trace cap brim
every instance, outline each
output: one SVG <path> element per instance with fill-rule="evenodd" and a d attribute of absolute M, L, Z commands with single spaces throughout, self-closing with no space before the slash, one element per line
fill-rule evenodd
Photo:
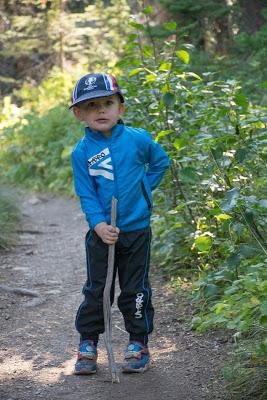
<path fill-rule="evenodd" d="M 118 94 L 122 103 L 124 103 L 124 99 L 122 95 L 119 91 L 95 91 L 91 93 L 87 93 L 75 100 L 69 108 L 70 109 L 74 106 L 79 104 L 80 103 L 85 101 L 88 100 L 96 98 L 105 97 L 111 96 L 115 94 Z"/>

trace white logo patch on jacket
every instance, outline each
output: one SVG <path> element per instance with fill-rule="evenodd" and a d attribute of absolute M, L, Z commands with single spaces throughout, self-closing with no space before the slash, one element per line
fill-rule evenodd
<path fill-rule="evenodd" d="M 92 176 L 98 176 L 100 175 L 110 180 L 114 180 L 114 175 L 112 171 L 113 171 L 113 167 L 111 163 L 111 158 L 109 155 L 110 153 L 108 148 L 106 148 L 102 150 L 102 151 L 88 159 L 88 164 L 89 174 Z"/>

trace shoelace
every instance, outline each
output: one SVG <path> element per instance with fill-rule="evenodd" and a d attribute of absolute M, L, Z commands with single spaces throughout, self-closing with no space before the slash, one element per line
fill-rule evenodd
<path fill-rule="evenodd" d="M 78 357 L 79 361 L 81 359 L 88 359 L 92 360 L 95 359 L 96 356 L 95 353 L 91 352 L 81 353 L 83 352 L 78 352 Z"/>
<path fill-rule="evenodd" d="M 129 349 L 128 348 L 125 354 L 125 358 L 128 359 L 133 358 L 140 359 L 142 358 L 142 354 L 146 354 L 147 353 L 146 349 L 142 348 L 144 349 L 137 350 L 133 350 Z"/>
<path fill-rule="evenodd" d="M 78 359 L 86 358 L 87 359 L 94 359 L 96 356 L 96 350 L 89 344 L 87 344 L 86 347 L 86 351 L 83 351 L 79 350 L 78 353 Z"/>

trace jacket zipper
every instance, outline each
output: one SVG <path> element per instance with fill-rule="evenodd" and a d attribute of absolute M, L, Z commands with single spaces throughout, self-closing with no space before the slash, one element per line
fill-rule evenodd
<path fill-rule="evenodd" d="M 115 191 L 114 195 L 117 199 L 118 201 L 119 197 L 119 194 L 117 182 L 116 177 L 116 171 L 113 155 L 112 156 L 111 144 L 108 145 L 109 150 L 112 163 L 113 167 L 114 184 Z"/>
<path fill-rule="evenodd" d="M 147 192 L 143 181 L 141 181 L 141 186 L 143 195 L 147 203 L 148 209 L 150 210 L 152 206 L 152 205 Z"/>

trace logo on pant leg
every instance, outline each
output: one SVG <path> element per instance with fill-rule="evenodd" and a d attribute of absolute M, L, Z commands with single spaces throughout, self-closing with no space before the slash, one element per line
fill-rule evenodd
<path fill-rule="evenodd" d="M 143 293 L 137 293 L 136 298 L 136 310 L 135 315 L 134 313 L 136 319 L 138 319 L 142 318 L 142 311 L 143 305 L 144 299 L 143 301 L 144 295 Z"/>

